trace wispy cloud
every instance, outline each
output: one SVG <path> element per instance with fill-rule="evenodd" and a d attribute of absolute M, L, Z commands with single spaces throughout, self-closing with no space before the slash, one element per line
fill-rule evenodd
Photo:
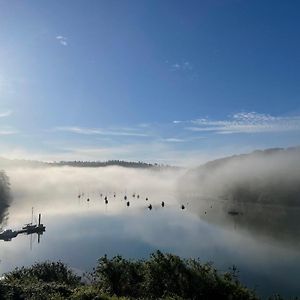
<path fill-rule="evenodd" d="M 0 112 L 0 118 L 7 117 L 11 115 L 13 111 L 11 110 L 5 110 L 7 111 Z"/>
<path fill-rule="evenodd" d="M 10 135 L 17 134 L 18 132 L 18 131 L 11 129 L 0 129 L 0 136 L 6 135 Z"/>
<path fill-rule="evenodd" d="M 172 142 L 170 143 L 175 142 L 176 143 L 181 142 L 185 142 L 185 139 L 177 138 L 166 138 L 164 139 L 161 140 L 167 142 Z"/>
<path fill-rule="evenodd" d="M 62 46 L 68 46 L 67 38 L 61 35 L 57 35 L 59 36 L 56 36 L 56 38 Z"/>
<path fill-rule="evenodd" d="M 63 127 L 57 127 L 53 129 L 56 131 L 61 131 L 74 133 L 78 134 L 89 135 L 96 135 L 117 136 L 130 136 L 141 137 L 145 137 L 149 136 L 149 135 L 145 133 L 129 131 L 121 130 L 110 130 L 99 128 L 86 128 L 74 126 L 67 126 Z"/>
<path fill-rule="evenodd" d="M 185 128 L 185 129 L 196 132 L 213 132 L 219 134 L 249 133 L 277 132 L 300 131 L 300 116 L 285 117 L 279 116 L 276 117 L 268 114 L 262 114 L 254 112 L 240 112 L 233 115 L 226 119 L 222 120 L 213 120 L 206 118 L 199 119 L 188 121 L 182 121 L 182 123 L 188 123 L 193 125 Z"/>
<path fill-rule="evenodd" d="M 188 61 L 186 61 L 179 63 L 177 62 L 171 65 L 171 69 L 174 71 L 189 71 L 193 70 L 193 68 L 192 64 Z"/>
<path fill-rule="evenodd" d="M 124 145 L 115 147 L 95 148 L 77 148 L 69 149 L 70 152 L 67 155 L 67 157 L 74 157 L 74 159 L 103 160 L 117 159 L 133 161 L 143 161 L 153 163 L 160 163 L 183 166 L 195 164 L 199 164 L 209 160 L 210 156 L 202 154 L 197 151 L 179 151 L 174 149 L 163 143 L 154 143 L 150 144 L 146 144 Z"/>

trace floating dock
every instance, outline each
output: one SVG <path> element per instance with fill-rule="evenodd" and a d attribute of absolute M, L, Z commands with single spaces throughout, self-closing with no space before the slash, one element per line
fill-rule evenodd
<path fill-rule="evenodd" d="M 39 219 L 38 224 L 35 224 L 31 223 L 27 224 L 19 230 L 14 230 L 8 229 L 0 233 L 0 240 L 9 241 L 16 237 L 20 234 L 28 234 L 26 235 L 34 234 L 34 233 L 38 234 L 38 242 L 40 239 L 40 235 L 42 235 L 44 231 L 45 233 L 46 227 L 41 222 L 41 214 L 39 214 Z"/>

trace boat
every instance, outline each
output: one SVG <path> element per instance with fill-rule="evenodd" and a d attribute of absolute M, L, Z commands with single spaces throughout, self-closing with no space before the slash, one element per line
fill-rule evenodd
<path fill-rule="evenodd" d="M 36 224 L 28 223 L 29 224 L 25 224 L 22 228 L 24 230 L 32 230 L 38 226 Z"/>
<path fill-rule="evenodd" d="M 234 216 L 236 216 L 242 214 L 238 211 L 234 210 L 230 210 L 229 212 L 228 210 L 228 214 Z"/>
<path fill-rule="evenodd" d="M 32 211 L 31 222 L 26 224 L 22 227 L 22 230 L 26 230 L 26 231 L 28 230 L 32 230 L 38 226 L 35 224 L 33 224 L 33 219 L 34 209 L 32 206 Z"/>

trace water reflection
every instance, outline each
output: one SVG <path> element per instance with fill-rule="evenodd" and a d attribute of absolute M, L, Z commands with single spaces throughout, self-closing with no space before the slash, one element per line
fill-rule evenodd
<path fill-rule="evenodd" d="M 288 247 L 299 248 L 300 240 L 300 229 L 299 225 L 300 209 L 300 163 L 299 149 L 258 151 L 248 155 L 235 156 L 213 161 L 194 169 L 188 171 L 179 182 L 178 190 L 178 199 L 183 199 L 192 206 L 192 210 L 202 219 L 210 223 L 244 232 L 244 234 L 250 234 L 256 239 L 268 239 L 272 242 Z"/>
<path fill-rule="evenodd" d="M 9 209 L 10 217 L 6 226 L 12 228 L 17 224 L 24 224 L 28 220 L 32 205 L 44 215 L 43 220 L 47 227 L 47 234 L 43 237 L 43 242 L 31 250 L 29 246 L 29 237 L 23 235 L 9 243 L 0 242 L 1 273 L 8 271 L 17 266 L 32 264 L 36 261 L 51 260 L 62 260 L 77 270 L 91 270 L 99 257 L 105 254 L 112 255 L 120 254 L 128 258 L 139 258 L 148 257 L 149 253 L 157 249 L 174 253 L 186 257 L 200 257 L 202 261 L 213 261 L 220 270 L 225 270 L 234 264 L 240 269 L 241 279 L 251 287 L 256 287 L 262 295 L 277 292 L 287 295 L 295 295 L 300 293 L 297 280 L 300 266 L 300 255 L 297 247 L 290 247 L 289 241 L 281 238 L 276 242 L 266 237 L 271 227 L 264 229 L 261 223 L 266 215 L 262 213 L 260 218 L 258 207 L 252 211 L 247 207 L 228 207 L 218 202 L 202 201 L 202 206 L 195 206 L 202 199 L 182 198 L 175 193 L 180 173 L 156 172 L 141 170 L 128 170 L 121 168 L 95 169 L 54 168 L 50 169 L 12 169 L 8 171 L 11 181 L 14 201 Z M 227 214 L 229 209 L 237 209 L 241 214 L 235 216 Z M 296 223 L 297 210 L 291 217 Z M 287 226 L 284 231 L 292 237 L 291 233 Z M 186 206 L 184 210 L 180 209 L 182 205 Z M 104 203 L 107 196 L 108 204 Z M 82 196 L 78 198 L 78 191 Z M 126 205 L 130 200 L 130 206 Z"/>
<path fill-rule="evenodd" d="M 235 201 L 229 201 L 225 199 L 205 198 L 197 196 L 185 196 L 184 198 L 192 209 L 193 213 L 197 214 L 201 219 L 207 222 L 246 234 L 250 235 L 257 239 L 268 239 L 273 243 L 286 247 L 290 247 L 295 249 L 299 249 L 300 241 L 300 229 L 299 224 L 300 210 L 299 206 L 274 205 L 258 203 L 251 203 Z"/>

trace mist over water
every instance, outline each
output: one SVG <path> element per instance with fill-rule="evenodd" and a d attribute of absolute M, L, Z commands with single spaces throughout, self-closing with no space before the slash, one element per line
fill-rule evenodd
<path fill-rule="evenodd" d="M 135 208 L 147 204 L 144 199 L 148 198 L 152 205 L 160 205 L 158 195 L 170 198 L 170 205 L 175 205 L 174 193 L 178 178 L 183 174 L 183 171 L 178 171 L 147 169 L 134 169 L 119 167 L 91 168 L 57 167 L 50 167 L 48 168 L 14 168 L 9 170 L 12 186 L 13 193 L 16 200 L 15 207 L 20 206 L 28 202 L 28 196 L 30 193 L 30 200 L 32 204 L 43 206 L 50 210 L 55 209 L 54 203 L 64 207 L 68 202 L 63 199 L 73 198 L 76 203 L 85 203 L 88 198 L 91 200 L 88 204 L 92 205 L 93 201 L 104 202 L 104 197 L 107 196 L 109 201 L 110 213 L 118 213 L 121 208 L 119 205 L 121 200 L 124 200 L 125 194 Z M 68 210 L 63 210 L 58 213 L 69 214 Z M 112 196 L 116 193 L 117 199 Z M 77 196 L 81 194 L 84 194 L 79 198 Z M 136 197 L 131 196 L 136 193 Z"/>
<path fill-rule="evenodd" d="M 299 225 L 300 207 L 300 148 L 295 149 L 259 151 L 250 154 L 217 160 L 187 172 L 184 176 L 178 191 L 181 196 L 186 198 L 195 211 L 203 220 L 223 226 L 230 226 L 234 225 L 237 230 L 244 230 L 256 237 L 270 238 L 274 241 L 287 243 L 292 247 L 298 247 L 300 243 L 300 229 Z"/>
<path fill-rule="evenodd" d="M 12 200 L 6 228 L 17 228 L 30 221 L 32 206 L 36 215 L 42 212 L 42 221 L 46 226 L 46 231 L 42 237 L 40 245 L 34 236 L 31 249 L 29 236 L 21 235 L 9 242 L 0 241 L 0 273 L 6 272 L 17 266 L 32 264 L 36 261 L 53 260 L 63 260 L 76 270 L 89 271 L 95 265 L 98 258 L 105 254 L 112 256 L 118 254 L 131 258 L 144 258 L 157 249 L 177 254 L 184 257 L 199 257 L 203 262 L 213 261 L 219 270 L 226 270 L 234 264 L 238 267 L 242 281 L 249 286 L 257 289 L 260 294 L 267 295 L 277 292 L 286 295 L 295 295 L 300 293 L 296 278 L 300 267 L 299 238 L 299 212 L 296 194 L 299 190 L 299 169 L 298 154 L 288 156 L 279 153 L 260 153 L 214 162 L 193 170 L 175 169 L 137 169 L 118 167 L 90 168 L 62 167 L 7 167 L 6 172 L 10 179 Z M 234 210 L 239 214 L 231 215 L 227 212 Z M 163 200 L 166 207 L 160 206 Z M 147 209 L 150 203 L 153 210 Z M 107 196 L 108 204 L 104 203 Z M 183 211 L 181 205 L 186 206 Z"/>

